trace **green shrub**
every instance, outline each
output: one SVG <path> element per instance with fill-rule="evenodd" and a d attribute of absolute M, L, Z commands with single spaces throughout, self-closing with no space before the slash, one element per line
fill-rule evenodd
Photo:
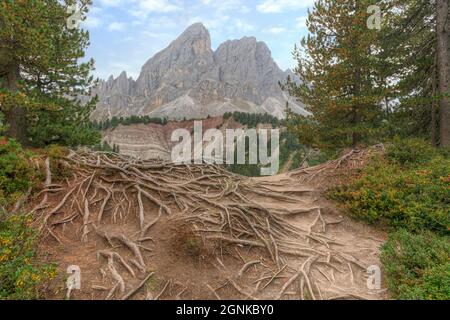
<path fill-rule="evenodd" d="M 60 159 L 65 157 L 69 154 L 69 150 L 65 147 L 58 145 L 53 144 L 48 146 L 47 145 L 46 151 L 45 149 L 47 155 L 51 158 L 54 159 Z"/>
<path fill-rule="evenodd" d="M 430 230 L 440 233 L 447 233 L 450 229 L 450 159 L 440 155 L 437 151 L 433 151 L 433 158 L 425 161 L 425 156 L 418 155 L 406 146 L 402 151 L 391 149 L 387 156 L 388 160 L 378 157 L 374 159 L 363 171 L 362 175 L 347 185 L 336 188 L 330 192 L 331 198 L 342 202 L 351 214 L 372 223 L 381 222 L 395 228 L 406 228 L 413 231 Z M 425 152 L 426 147 L 422 145 L 417 148 Z M 400 161 L 406 164 L 401 166 Z"/>
<path fill-rule="evenodd" d="M 7 128 L 6 120 L 4 115 L 1 111 L 0 109 L 0 136 L 6 132 Z"/>
<path fill-rule="evenodd" d="M 440 151 L 432 146 L 430 143 L 423 139 L 417 138 L 403 139 L 395 138 L 393 142 L 387 147 L 386 154 L 386 158 L 391 161 L 397 163 L 401 165 L 421 165 L 426 163 L 432 160 L 436 156 L 440 155 Z"/>
<path fill-rule="evenodd" d="M 430 232 L 422 232 L 418 234 L 413 234 L 405 230 L 400 230 L 390 234 L 389 239 L 383 247 L 382 250 L 381 260 L 384 266 L 386 275 L 387 283 L 391 293 L 395 298 L 419 300 L 427 299 L 434 300 L 439 299 L 446 300 L 450 299 L 450 238 L 445 236 L 438 236 Z"/>
<path fill-rule="evenodd" d="M 70 177 L 72 173 L 70 169 L 61 160 L 65 158 L 70 152 L 68 148 L 58 145 L 48 145 L 45 150 L 45 155 L 50 158 L 50 164 L 52 179 L 59 180 Z"/>
<path fill-rule="evenodd" d="M 382 222 L 390 226 L 390 238 L 383 247 L 381 259 L 385 269 L 387 283 L 394 298 L 403 299 L 450 299 L 450 163 L 450 159 L 445 151 L 432 148 L 428 143 L 419 139 L 397 140 L 387 147 L 386 156 L 376 156 L 354 181 L 330 191 L 329 195 L 343 204 L 352 215 L 370 222 Z"/>
<path fill-rule="evenodd" d="M 50 265 L 37 265 L 35 262 L 35 247 L 36 233 L 31 224 L 31 217 L 23 215 L 19 216 L 15 215 L 4 221 L 0 221 L 0 299 L 35 299 L 39 298 L 39 290 L 43 283 L 54 277 L 56 274 L 55 267 Z"/>
<path fill-rule="evenodd" d="M 32 185 L 36 176 L 36 172 L 29 160 L 30 154 L 24 151 L 19 144 L 12 140 L 1 139 L 0 148 L 0 206 L 6 206 L 14 201 Z"/>

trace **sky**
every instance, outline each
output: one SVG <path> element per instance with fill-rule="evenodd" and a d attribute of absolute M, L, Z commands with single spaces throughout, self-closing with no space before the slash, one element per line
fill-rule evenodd
<path fill-rule="evenodd" d="M 89 30 L 91 44 L 86 53 L 88 58 L 94 58 L 96 69 L 93 75 L 105 79 L 112 75 L 116 77 L 124 70 L 136 80 L 143 64 L 155 54 L 165 48 L 193 23 L 202 22 L 210 31 L 213 51 L 225 40 L 239 39 L 245 36 L 252 36 L 267 43 L 277 64 L 284 70 L 295 66 L 292 54 L 293 47 L 308 33 L 305 24 L 308 8 L 313 5 L 314 0 L 93 0 L 93 4 L 81 28 Z"/>

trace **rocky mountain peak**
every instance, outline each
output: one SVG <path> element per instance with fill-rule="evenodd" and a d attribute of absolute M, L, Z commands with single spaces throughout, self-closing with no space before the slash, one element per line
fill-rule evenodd
<path fill-rule="evenodd" d="M 286 102 L 286 94 L 282 92 L 278 82 L 286 82 L 287 74 L 280 69 L 272 58 L 271 51 L 264 42 L 260 42 L 254 37 L 244 37 L 238 40 L 229 40 L 220 45 L 215 52 L 211 48 L 211 40 L 209 32 L 202 23 L 195 23 L 188 28 L 166 48 L 155 55 L 145 63 L 136 81 L 129 79 L 124 71 L 117 79 L 110 77 L 107 82 L 103 82 L 97 90 L 100 100 L 94 115 L 95 119 L 114 116 L 147 115 L 179 119 L 186 118 L 198 118 L 236 111 L 247 112 L 267 112 L 282 118 Z M 307 114 L 299 105 L 294 111 Z"/>
<path fill-rule="evenodd" d="M 204 34 L 209 35 L 209 31 L 208 30 L 204 25 L 203 23 L 199 22 L 195 23 L 194 23 L 187 28 L 182 34 L 182 35 L 187 34 Z"/>
<path fill-rule="evenodd" d="M 211 52 L 211 40 L 209 32 L 202 23 L 195 23 L 186 29 L 171 45 L 172 46 L 178 48 L 185 46 L 193 50 L 194 54 L 199 55 L 206 53 Z"/>
<path fill-rule="evenodd" d="M 210 35 L 208 30 L 203 24 L 199 22 L 200 23 L 195 23 L 188 27 L 179 37 L 180 38 L 206 38 L 210 39 Z"/>
<path fill-rule="evenodd" d="M 119 80 L 119 79 L 123 81 L 124 80 L 128 80 L 128 77 L 126 71 L 122 71 L 118 77 L 117 80 Z"/>

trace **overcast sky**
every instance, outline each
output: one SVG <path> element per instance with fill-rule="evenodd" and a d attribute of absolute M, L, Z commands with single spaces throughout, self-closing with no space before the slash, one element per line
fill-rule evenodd
<path fill-rule="evenodd" d="M 94 3 L 82 27 L 89 30 L 91 43 L 86 55 L 95 59 L 96 65 L 95 75 L 102 78 L 106 78 L 110 75 L 118 76 L 121 71 L 125 71 L 134 78 L 138 76 L 142 65 L 157 52 L 163 49 L 190 25 L 196 22 L 201 22 L 210 30 L 212 41 L 212 46 L 215 50 L 219 44 L 229 39 L 238 39 L 244 36 L 254 36 L 259 40 L 267 43 L 275 60 L 283 70 L 294 67 L 294 62 L 291 53 L 295 43 L 299 43 L 300 39 L 306 34 L 305 21 L 308 7 L 312 6 L 315 0 L 94 0 Z"/>

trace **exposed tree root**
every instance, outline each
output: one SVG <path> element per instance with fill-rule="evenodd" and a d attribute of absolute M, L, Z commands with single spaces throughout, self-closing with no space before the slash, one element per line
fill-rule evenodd
<path fill-rule="evenodd" d="M 43 219 L 42 231 L 50 235 L 62 245 L 64 226 L 78 221 L 81 225 L 81 241 L 86 244 L 91 238 L 102 239 L 107 248 L 98 251 L 98 256 L 106 259 L 106 268 L 114 282 L 112 289 L 104 290 L 104 299 L 128 299 L 138 294 L 152 274 L 148 272 L 145 252 L 151 252 L 152 248 L 142 245 L 146 241 L 154 241 L 149 235 L 153 229 L 164 217 L 191 226 L 194 233 L 206 242 L 213 242 L 218 246 L 221 256 L 228 247 L 246 248 L 247 252 L 256 253 L 265 259 L 244 258 L 238 250 L 238 260 L 243 264 L 235 274 L 226 278 L 226 283 L 247 299 L 272 298 L 288 298 L 296 285 L 302 298 L 323 299 L 331 296 L 312 279 L 318 275 L 333 283 L 333 270 L 347 274 L 354 282 L 355 275 L 351 264 L 364 268 L 362 264 L 349 253 L 339 251 L 337 241 L 326 235 L 327 223 L 322 214 L 321 208 L 308 203 L 302 198 L 311 193 L 311 189 L 279 191 L 280 185 L 275 183 L 260 184 L 252 180 L 228 172 L 219 166 L 207 165 L 177 165 L 155 161 L 142 161 L 121 156 L 102 153 L 72 153 L 65 161 L 75 176 L 64 184 L 53 185 L 49 165 L 46 160 L 47 176 L 45 188 L 38 196 L 40 202 L 32 211 L 42 213 Z M 139 231 L 134 234 L 119 234 L 102 228 L 111 223 L 115 224 L 126 219 L 136 219 Z M 312 169 L 303 169 L 290 175 L 296 176 L 308 173 L 309 180 L 331 167 L 337 167 L 353 155 L 354 151 L 338 160 Z M 255 200 L 263 197 L 274 202 L 290 203 L 296 207 L 267 208 Z M 125 294 L 127 286 L 124 272 L 134 277 L 146 275 L 143 281 Z M 257 274 L 256 288 L 236 283 L 237 279 L 249 277 L 250 269 Z M 299 216 L 312 216 L 310 225 L 298 226 L 288 220 Z M 203 284 L 218 300 L 222 296 L 210 284 Z M 171 283 L 169 279 L 155 300 L 166 294 Z M 298 269 L 292 266 L 292 261 L 303 261 Z M 180 294 L 190 289 L 186 287 Z M 119 247 L 122 254 L 116 252 Z M 223 259 L 217 259 L 223 265 Z"/>

